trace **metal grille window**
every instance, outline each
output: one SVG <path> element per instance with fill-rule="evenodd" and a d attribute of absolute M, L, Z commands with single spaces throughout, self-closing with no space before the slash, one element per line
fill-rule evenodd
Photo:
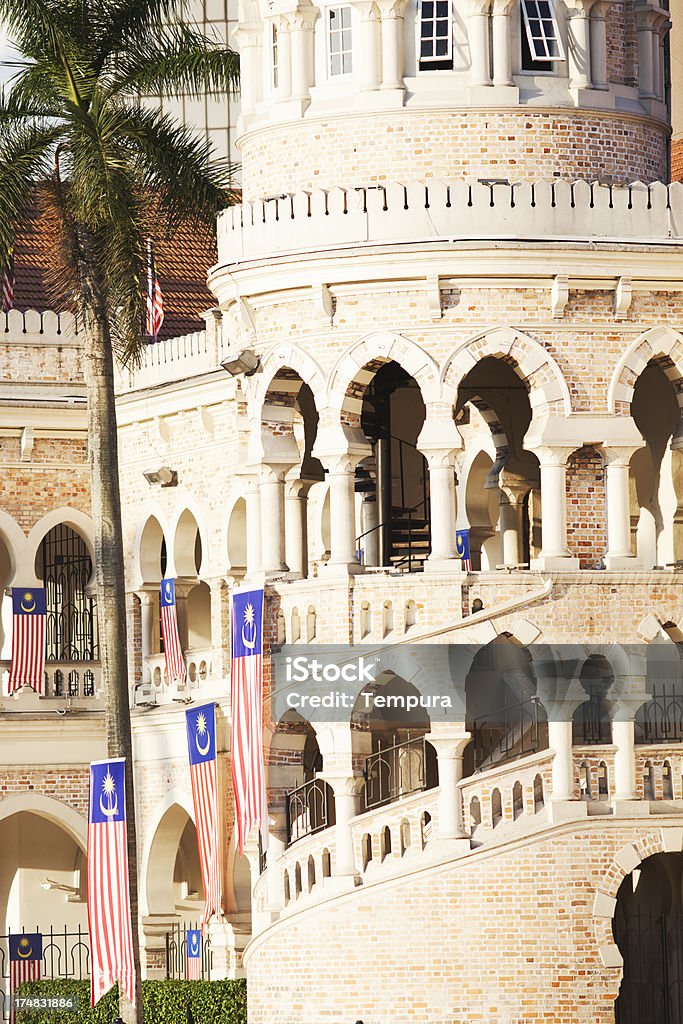
<path fill-rule="evenodd" d="M 351 10 L 350 6 L 329 8 L 328 13 L 329 64 L 330 76 L 338 76 L 352 73 L 353 68 L 352 59 L 352 41 Z"/>
<path fill-rule="evenodd" d="M 528 51 L 522 56 L 531 63 L 531 68 L 540 63 L 546 64 L 550 62 L 564 60 L 565 58 L 557 20 L 552 0 L 522 0 L 521 7 Z"/>
<path fill-rule="evenodd" d="M 421 0 L 419 11 L 419 29 L 420 33 L 419 44 L 419 62 L 420 70 L 433 70 L 452 69 L 452 11 L 451 0 Z"/>
<path fill-rule="evenodd" d="M 67 662 L 97 660 L 99 656 L 95 601 L 86 592 L 86 586 L 92 574 L 92 561 L 83 539 L 67 525 L 61 524 L 49 531 L 42 541 L 38 556 L 39 568 L 46 590 L 47 613 L 46 620 L 47 660 Z M 70 693 L 73 687 L 73 680 L 67 679 Z"/>

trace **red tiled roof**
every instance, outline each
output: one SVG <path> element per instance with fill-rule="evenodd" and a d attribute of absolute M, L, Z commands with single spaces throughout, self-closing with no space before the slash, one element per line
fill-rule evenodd
<path fill-rule="evenodd" d="M 203 329 L 205 325 L 200 314 L 216 303 L 206 285 L 207 270 L 218 260 L 215 239 L 201 236 L 195 229 L 183 226 L 177 232 L 172 242 L 156 241 L 154 247 L 156 272 L 162 289 L 165 315 L 160 338 L 179 336 Z M 40 311 L 64 308 L 65 302 L 59 302 L 49 288 L 47 279 L 50 257 L 47 218 L 36 214 L 17 243 L 15 253 L 15 308 L 24 311 L 32 308 Z"/>

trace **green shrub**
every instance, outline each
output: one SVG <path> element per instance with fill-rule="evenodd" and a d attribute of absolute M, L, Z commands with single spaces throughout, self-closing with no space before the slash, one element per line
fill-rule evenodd
<path fill-rule="evenodd" d="M 143 1004 L 146 1024 L 185 1024 L 187 1017 L 187 1005 L 189 1000 L 195 1024 L 247 1024 L 246 982 L 242 980 L 214 981 L 184 981 L 180 980 L 158 981 L 143 981 Z M 27 983 L 21 986 L 20 994 L 24 996 L 57 997 L 77 996 L 80 1008 L 72 1013 L 50 1009 L 19 1011 L 16 1016 L 17 1024 L 112 1024 L 118 1017 L 116 986 L 94 1008 L 90 1007 L 90 982 L 58 979 Z"/>

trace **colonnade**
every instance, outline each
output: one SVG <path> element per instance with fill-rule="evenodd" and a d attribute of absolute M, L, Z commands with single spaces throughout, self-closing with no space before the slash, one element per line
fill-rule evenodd
<path fill-rule="evenodd" d="M 265 22 L 242 22 L 236 32 L 241 54 L 242 114 L 251 115 L 260 99 L 270 94 L 278 102 L 308 105 L 313 87 L 327 80 L 327 72 L 316 67 L 315 24 L 326 10 L 305 2 L 271 14 Z M 414 74 L 414 69 L 405 67 L 405 18 L 409 0 L 350 0 L 357 13 L 353 42 L 354 64 L 361 93 L 404 91 L 404 74 Z M 467 80 L 469 87 L 514 87 L 513 20 L 519 17 L 519 0 L 468 0 L 464 9 L 469 47 L 469 67 Z M 579 0 L 569 13 L 566 28 L 567 76 L 572 90 L 608 91 L 607 40 L 607 17 L 613 0 Z M 655 4 L 638 5 L 635 12 L 638 42 L 639 94 L 643 100 L 664 100 L 664 43 L 670 24 L 668 12 Z M 277 40 L 277 77 L 272 78 L 273 38 Z"/>

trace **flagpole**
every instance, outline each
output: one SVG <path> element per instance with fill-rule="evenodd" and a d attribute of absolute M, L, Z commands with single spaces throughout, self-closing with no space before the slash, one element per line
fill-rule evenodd
<path fill-rule="evenodd" d="M 158 337 L 153 333 L 155 320 L 154 315 L 154 266 L 152 242 L 151 238 L 147 238 L 147 333 L 154 338 L 155 342 Z"/>

